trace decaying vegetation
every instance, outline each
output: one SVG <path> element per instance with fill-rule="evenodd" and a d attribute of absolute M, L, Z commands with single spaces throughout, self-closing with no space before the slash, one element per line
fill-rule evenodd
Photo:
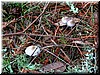
<path fill-rule="evenodd" d="M 2 73 L 12 73 L 16 74 L 21 73 L 68 73 L 98 73 L 98 54 L 97 56 L 98 50 L 98 2 L 25 2 L 21 3 L 15 2 L 2 2 L 2 52 L 3 64 Z M 71 27 L 65 27 L 68 25 L 62 26 L 56 25 L 61 19 L 61 18 L 65 16 L 78 18 L 80 20 L 74 27 L 70 28 Z M 35 46 L 39 46 L 39 47 L 41 51 L 38 56 L 29 56 L 25 53 L 25 49 L 31 45 Z"/>

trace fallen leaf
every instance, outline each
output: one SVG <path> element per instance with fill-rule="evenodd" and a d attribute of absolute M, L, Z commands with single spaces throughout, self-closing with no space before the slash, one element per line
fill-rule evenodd
<path fill-rule="evenodd" d="M 58 55 L 58 54 L 60 50 L 60 48 L 56 48 L 55 53 L 53 54 L 57 55 Z"/>
<path fill-rule="evenodd" d="M 48 72 L 53 72 L 51 71 L 58 72 L 62 72 L 66 69 L 66 65 L 61 62 L 54 62 L 56 63 L 52 63 L 44 66 L 39 70 L 45 73 Z"/>
<path fill-rule="evenodd" d="M 44 61 L 45 66 L 49 61 L 49 58 L 47 57 Z"/>

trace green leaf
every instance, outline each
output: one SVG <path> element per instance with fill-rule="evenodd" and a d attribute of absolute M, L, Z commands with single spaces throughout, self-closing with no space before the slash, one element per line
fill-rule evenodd
<path fill-rule="evenodd" d="M 72 5 L 72 3 L 67 1 L 66 4 L 71 8 L 70 11 L 72 11 L 74 13 L 78 13 L 78 8 L 75 7 L 73 3 Z"/>
<path fill-rule="evenodd" d="M 10 73 L 13 73 L 13 69 L 12 71 L 11 65 L 8 65 L 8 69 L 10 70 Z"/>
<path fill-rule="evenodd" d="M 71 11 L 73 11 L 73 13 L 78 13 L 78 8 L 75 8 L 73 4 L 71 4 Z"/>

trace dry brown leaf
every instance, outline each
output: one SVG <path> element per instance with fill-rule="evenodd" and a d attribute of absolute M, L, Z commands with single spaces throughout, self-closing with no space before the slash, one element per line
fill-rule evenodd
<path fill-rule="evenodd" d="M 44 66 L 39 70 L 46 73 L 47 72 L 53 72 L 51 71 L 58 72 L 62 72 L 66 69 L 66 65 L 61 62 L 54 62 L 56 63 L 52 63 Z"/>
<path fill-rule="evenodd" d="M 57 55 L 58 55 L 58 54 L 60 50 L 60 48 L 56 48 L 55 53 L 53 54 Z"/>
<path fill-rule="evenodd" d="M 49 60 L 48 56 L 44 61 L 43 63 L 46 65 L 47 63 L 48 65 Z"/>
<path fill-rule="evenodd" d="M 24 67 L 21 71 L 21 73 L 31 73 L 40 74 L 40 72 L 39 71 L 31 70 L 25 70 Z"/>

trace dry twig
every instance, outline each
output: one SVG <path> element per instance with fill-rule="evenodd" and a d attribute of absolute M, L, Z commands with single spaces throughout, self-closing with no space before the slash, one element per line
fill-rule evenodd
<path fill-rule="evenodd" d="M 29 26 L 25 29 L 24 29 L 23 33 L 24 32 L 28 29 L 40 18 L 44 13 L 46 9 L 49 4 L 49 1 L 45 7 L 44 7 L 42 12 L 32 23 L 28 25 Z"/>

